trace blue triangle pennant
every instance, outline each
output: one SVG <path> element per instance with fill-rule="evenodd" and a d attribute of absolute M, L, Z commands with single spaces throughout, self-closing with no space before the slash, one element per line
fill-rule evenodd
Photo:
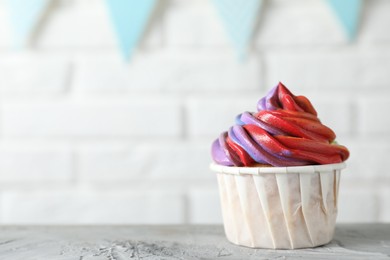
<path fill-rule="evenodd" d="M 244 0 L 246 1 L 238 0 L 212 0 L 220 15 L 225 25 L 227 31 L 235 47 L 239 57 L 242 59 L 246 57 L 248 46 L 253 35 L 257 20 L 263 0 Z"/>
<path fill-rule="evenodd" d="M 360 15 L 363 3 L 363 0 L 327 0 L 328 2 L 334 10 L 339 19 L 346 31 L 348 35 L 349 39 L 354 39 L 357 33 L 359 22 Z"/>
<path fill-rule="evenodd" d="M 106 0 L 110 11 L 112 21 L 117 34 L 118 39 L 121 50 L 123 55 L 125 59 L 129 60 L 143 33 L 157 1 L 155 0 Z"/>
<path fill-rule="evenodd" d="M 27 44 L 35 28 L 45 11 L 49 4 L 50 0 L 7 0 L 7 5 L 9 9 L 9 15 L 11 22 L 11 26 L 13 27 L 14 41 L 16 47 L 20 48 Z"/>

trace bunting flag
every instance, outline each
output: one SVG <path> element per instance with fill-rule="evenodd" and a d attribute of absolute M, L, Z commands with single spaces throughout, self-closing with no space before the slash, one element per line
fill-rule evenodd
<path fill-rule="evenodd" d="M 158 0 L 104 0 L 106 1 L 113 27 L 117 35 L 119 45 L 122 53 L 126 60 L 130 59 L 144 32 Z M 210 0 L 215 7 L 227 32 L 227 34 L 237 52 L 239 58 L 242 59 L 246 57 L 249 45 L 253 35 L 264 0 Z M 9 10 L 10 23 L 13 28 L 15 46 L 22 47 L 26 45 L 33 34 L 37 26 L 52 0 L 5 0 Z M 351 40 L 355 38 L 358 30 L 360 16 L 363 4 L 363 0 L 327 0 L 327 1 L 338 17 L 348 36 Z"/>
<path fill-rule="evenodd" d="M 12 28 L 13 26 L 14 42 L 16 47 L 19 48 L 25 46 L 32 35 L 36 26 L 39 22 L 47 8 L 49 4 L 50 0 L 7 0 L 6 4 L 9 8 L 9 15 Z"/>
<path fill-rule="evenodd" d="M 350 40 L 354 39 L 357 33 L 359 24 L 359 20 L 363 2 L 362 0 L 328 0 L 329 3 L 334 10 L 340 21 L 345 29 Z"/>
<path fill-rule="evenodd" d="M 116 31 L 119 43 L 122 53 L 126 60 L 129 60 L 142 35 L 143 34 L 150 16 L 156 4 L 157 0 L 106 0 L 111 15 L 111 19 L 114 27 Z"/>
<path fill-rule="evenodd" d="M 251 41 L 263 0 L 212 0 L 219 13 L 222 20 L 226 28 L 228 34 L 230 38 L 236 49 L 238 55 L 240 59 L 246 58 L 247 50 Z"/>

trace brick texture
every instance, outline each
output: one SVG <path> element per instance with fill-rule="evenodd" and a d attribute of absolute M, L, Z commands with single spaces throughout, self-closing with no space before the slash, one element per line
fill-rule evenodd
<path fill-rule="evenodd" d="M 130 61 L 126 62 L 121 55 L 105 1 L 101 0 L 56 0 L 52 5 L 26 46 L 19 50 L 14 48 L 5 0 L 0 1 L 0 224 L 143 224 L 222 223 L 215 175 L 209 170 L 211 142 L 234 124 L 236 115 L 245 111 L 255 111 L 257 101 L 280 80 L 297 95 L 305 95 L 312 101 L 322 122 L 336 132 L 338 142 L 348 147 L 351 154 L 341 178 L 339 209 L 339 222 L 390 222 L 389 199 L 389 176 L 386 163 L 390 153 L 390 121 L 386 113 L 390 102 L 390 32 L 390 0 L 365 0 L 356 40 L 349 41 L 327 1 L 299 0 L 265 0 L 246 60 L 239 60 L 217 11 L 210 0 L 169 0 L 159 1 L 146 30 Z"/>
<path fill-rule="evenodd" d="M 87 51 L 88 48 L 114 48 L 118 45 L 111 21 L 109 19 L 109 14 L 104 1 L 92 1 L 88 3 L 79 0 L 72 3 L 64 1 L 58 1 L 52 5 L 51 9 L 45 20 L 45 24 L 38 28 L 39 37 L 34 40 L 34 44 L 40 48 L 50 49 L 67 48 L 84 49 Z M 143 39 L 143 43 L 149 47 L 155 47 L 162 44 L 161 20 L 157 19 L 150 28 Z"/>
<path fill-rule="evenodd" d="M 108 137 L 119 136 L 179 136 L 181 132 L 180 121 L 180 108 L 177 102 L 172 102 L 161 100 L 151 101 L 153 100 L 135 100 L 119 101 L 115 100 L 110 102 L 78 103 L 56 102 L 39 102 L 18 104 L 12 103 L 4 104 L 3 109 L 4 135 L 9 136 L 32 136 L 73 137 L 104 136 Z M 156 125 L 163 125 L 164 127 L 157 128 Z"/>
<path fill-rule="evenodd" d="M 77 65 L 77 70 L 74 84 L 76 90 L 85 93 L 124 93 L 129 92 L 164 93 L 168 92 L 185 93 L 203 93 L 228 91 L 233 92 L 240 90 L 252 91 L 258 89 L 261 83 L 261 67 L 260 63 L 256 57 L 251 58 L 244 64 L 237 63 L 235 59 L 234 53 L 227 51 L 209 51 L 205 50 L 193 51 L 171 51 L 152 51 L 136 56 L 130 64 L 125 64 L 117 55 L 85 56 L 79 58 Z"/>
<path fill-rule="evenodd" d="M 388 44 L 390 41 L 390 33 L 385 33 L 380 29 L 385 27 L 390 26 L 390 17 L 386 14 L 390 8 L 390 2 L 385 0 L 376 0 L 374 1 L 365 1 L 365 8 L 363 12 L 363 22 L 361 28 L 360 40 L 365 43 L 376 44 L 374 43 L 381 44 Z"/>
<path fill-rule="evenodd" d="M 198 188 L 196 189 L 192 189 L 189 193 L 190 223 L 193 224 L 221 224 L 223 223 L 220 203 L 218 190 L 217 189 L 217 182 L 214 189 L 202 189 Z"/>
<path fill-rule="evenodd" d="M 239 98 L 230 97 L 226 98 L 194 98 L 189 100 L 187 109 L 188 113 L 187 117 L 188 123 L 188 129 L 190 137 L 208 137 L 210 140 L 218 137 L 221 132 L 226 131 L 235 123 L 235 117 L 239 114 L 245 111 L 256 111 L 257 97 L 249 97 Z"/>
<path fill-rule="evenodd" d="M 0 37 L 0 48 L 8 49 L 11 45 L 12 41 L 12 32 L 11 32 L 9 20 L 7 18 L 7 13 L 5 9 L 6 8 L 1 8 L 0 11 L 0 30 L 4 36 L 2 37 Z M 0 2 L 0 7 L 5 6 L 3 5 L 5 4 Z"/>
<path fill-rule="evenodd" d="M 330 51 L 300 51 L 293 53 L 285 51 L 279 52 L 271 52 L 266 55 L 267 68 L 268 72 L 267 85 L 273 85 L 275 81 L 280 80 L 291 86 L 296 86 L 306 90 L 326 90 L 324 89 L 351 91 L 357 89 L 380 89 L 389 87 L 390 77 L 388 70 L 390 63 L 390 56 L 388 51 L 378 51 L 374 50 L 366 51 L 362 51 L 350 49 L 342 49 Z"/>
<path fill-rule="evenodd" d="M 28 183 L 64 182 L 68 182 L 72 179 L 73 164 L 72 155 L 68 146 L 60 145 L 46 145 L 41 143 L 36 146 L 16 145 L 0 145 L 0 182 L 16 182 L 30 184 Z"/>
<path fill-rule="evenodd" d="M 322 1 L 294 1 L 294 5 L 290 5 L 280 1 L 267 1 L 265 7 L 259 26 L 258 36 L 256 38 L 256 44 L 260 46 L 313 46 L 336 45 L 345 43 L 347 39 L 343 33 L 342 29 L 334 18 L 333 14 L 329 11 L 329 7 Z"/>
<path fill-rule="evenodd" d="M 378 221 L 378 207 L 379 205 L 377 196 L 374 192 L 366 190 L 355 188 L 350 189 L 347 185 L 342 186 L 341 183 L 339 195 L 338 210 L 338 222 L 353 222 L 357 223 Z M 364 211 L 362 209 L 364 204 Z"/>
<path fill-rule="evenodd" d="M 357 118 L 358 132 L 359 134 L 369 136 L 376 135 L 387 136 L 390 130 L 390 118 L 379 112 L 380 111 L 386 111 L 388 105 L 390 101 L 390 96 L 388 95 L 376 96 L 372 95 L 372 96 L 367 95 L 359 99 L 358 103 L 358 107 L 359 117 Z"/>
<path fill-rule="evenodd" d="M 390 147 L 389 143 L 385 142 L 379 138 L 373 138 L 370 140 L 353 140 L 347 139 L 343 140 L 345 145 L 350 149 L 351 155 L 350 160 L 347 162 L 348 166 L 343 175 L 348 181 L 361 180 L 381 183 L 382 181 L 386 181 L 390 179 L 387 173 L 387 166 L 386 162 L 389 154 L 390 154 Z"/>
<path fill-rule="evenodd" d="M 148 144 L 113 144 L 109 145 L 105 144 L 84 146 L 79 149 L 80 179 L 85 182 L 110 182 L 140 180 L 168 180 L 172 181 L 179 180 L 207 180 L 214 179 L 214 175 L 209 171 L 208 166 L 211 161 L 210 155 L 210 147 L 209 143 L 186 143 L 164 142 L 166 143 Z"/>
<path fill-rule="evenodd" d="M 3 223 L 12 224 L 69 224 L 73 223 L 82 224 L 104 223 L 109 224 L 115 223 L 126 224 L 142 223 L 145 224 L 156 224 L 161 222 L 168 223 L 181 223 L 183 220 L 183 201 L 179 195 L 172 192 L 166 192 L 152 191 L 147 193 L 143 191 L 99 191 L 55 190 L 46 190 L 44 191 L 18 192 L 10 191 L 4 192 L 2 197 L 3 217 Z M 164 203 L 160 203 L 163 199 Z"/>
<path fill-rule="evenodd" d="M 212 4 L 205 4 L 205 1 L 188 1 L 190 4 L 185 4 L 177 0 L 167 11 L 165 18 L 166 36 L 167 44 L 180 47 L 184 46 L 189 47 L 222 47 L 229 48 L 229 41 L 228 36 L 219 20 L 220 19 L 215 8 Z"/>
<path fill-rule="evenodd" d="M 25 54 L 18 54 L 2 55 L 0 62 L 0 93 L 4 94 L 21 95 L 36 95 L 57 94 L 64 93 L 66 89 L 66 85 L 70 70 L 70 66 L 69 61 L 65 58 L 60 56 L 42 55 L 31 53 L 27 53 Z"/>

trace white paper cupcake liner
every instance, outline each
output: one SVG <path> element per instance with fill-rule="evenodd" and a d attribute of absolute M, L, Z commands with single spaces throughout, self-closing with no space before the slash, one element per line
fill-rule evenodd
<path fill-rule="evenodd" d="M 345 168 L 345 163 L 338 164 L 292 167 L 230 167 L 213 164 L 209 167 L 214 171 L 217 172 L 225 232 L 228 239 L 234 244 L 257 248 L 290 249 L 313 247 L 328 243 L 332 239 L 336 220 L 338 191 L 341 169 Z"/>

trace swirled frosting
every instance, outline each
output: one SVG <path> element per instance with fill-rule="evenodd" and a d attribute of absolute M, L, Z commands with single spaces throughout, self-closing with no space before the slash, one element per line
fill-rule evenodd
<path fill-rule="evenodd" d="M 322 124 L 318 117 L 316 111 L 309 100 L 303 96 L 294 96 L 281 82 L 264 97 L 258 101 L 256 113 L 244 112 L 236 117 L 236 124 L 230 128 L 227 132 L 223 132 L 212 144 L 212 156 L 214 161 L 220 165 L 233 166 L 256 166 L 260 165 L 281 166 L 294 166 L 318 164 L 326 164 L 339 163 L 346 160 L 349 156 L 349 152 L 347 148 L 334 142 L 336 135 L 330 128 Z"/>

